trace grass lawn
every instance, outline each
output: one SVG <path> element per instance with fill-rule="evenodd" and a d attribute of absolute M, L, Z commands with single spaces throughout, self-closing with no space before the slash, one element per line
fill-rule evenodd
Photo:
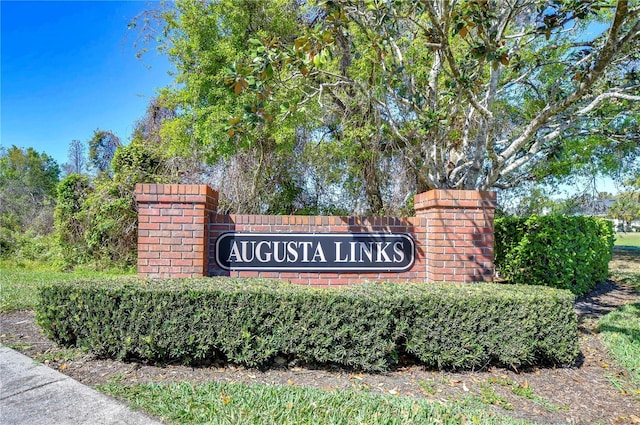
<path fill-rule="evenodd" d="M 616 233 L 615 245 L 628 246 L 640 247 L 640 232 L 631 232 L 627 233 Z"/>
<path fill-rule="evenodd" d="M 113 396 L 126 399 L 133 408 L 141 409 L 170 423 L 181 424 L 317 424 L 399 424 L 529 424 L 507 417 L 499 416 L 484 409 L 480 401 L 472 399 L 460 402 L 438 403 L 415 398 L 343 391 L 330 391 L 303 387 L 258 385 L 213 382 L 196 385 L 186 382 L 172 384 L 114 385 L 99 386 L 100 390 Z"/>
<path fill-rule="evenodd" d="M 613 312 L 606 315 L 598 322 L 598 331 L 603 341 L 618 364 L 628 371 L 627 379 L 613 383 L 619 385 L 623 391 L 628 392 L 640 400 L 640 303 L 633 303 L 622 307 Z M 628 272 L 618 275 L 618 280 L 635 287 L 636 291 L 640 291 L 640 272 Z"/>
<path fill-rule="evenodd" d="M 603 317 L 598 324 L 598 328 L 601 337 L 607 347 L 618 364 L 629 372 L 627 379 L 622 382 L 616 382 L 623 390 L 640 399 L 640 303 L 633 303 L 625 306 Z"/>
<path fill-rule="evenodd" d="M 122 273 L 116 272 L 76 271 L 72 273 L 60 272 L 52 271 L 41 266 L 31 264 L 24 268 L 16 268 L 9 265 L 0 263 L 0 312 L 4 312 L 16 310 L 34 309 L 37 301 L 37 293 L 38 287 L 48 282 L 57 281 L 64 281 L 81 278 L 97 278 L 117 275 Z"/>

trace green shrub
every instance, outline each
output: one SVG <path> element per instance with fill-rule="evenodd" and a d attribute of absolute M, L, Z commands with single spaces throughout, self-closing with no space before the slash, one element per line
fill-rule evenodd
<path fill-rule="evenodd" d="M 375 371 L 387 370 L 397 364 L 400 356 L 407 354 L 430 366 L 445 368 L 478 368 L 490 364 L 503 364 L 518 367 L 540 363 L 569 364 L 574 362 L 578 353 L 576 316 L 573 312 L 573 296 L 565 291 L 491 284 L 475 285 L 371 283 L 344 289 L 321 289 L 287 284 L 275 281 L 223 278 L 162 280 L 122 279 L 101 282 L 89 281 L 49 284 L 41 288 L 37 316 L 38 322 L 49 336 L 62 345 L 74 345 L 92 350 L 96 354 L 119 359 L 138 358 L 159 362 L 206 363 L 220 356 L 234 363 L 255 367 L 267 366 L 276 356 L 301 359 L 309 362 L 341 365 L 356 369 Z"/>
<path fill-rule="evenodd" d="M 592 289 L 596 284 L 605 280 L 608 273 L 608 264 L 611 259 L 614 239 L 613 226 L 609 221 L 593 217 L 561 216 L 502 217 L 495 220 L 495 265 L 499 275 L 514 284 L 542 285 L 569 290 L 576 294 L 583 294 Z"/>
<path fill-rule="evenodd" d="M 56 232 L 61 253 L 61 257 L 58 266 L 63 269 L 70 269 L 80 265 L 90 265 L 97 269 L 110 269 L 117 268 L 125 270 L 136 265 L 137 257 L 137 210 L 135 192 L 135 183 L 168 181 L 167 170 L 159 155 L 138 139 L 134 139 L 128 146 L 118 146 L 110 165 L 112 173 L 101 165 L 102 172 L 91 181 L 86 175 L 70 174 L 57 185 L 57 203 L 54 215 Z M 98 134 L 101 138 L 105 134 Z"/>
<path fill-rule="evenodd" d="M 14 231 L 6 227 L 0 226 L 0 258 L 9 258 L 11 253 L 15 250 L 16 242 L 17 233 Z"/>
<path fill-rule="evenodd" d="M 84 240 L 84 234 L 88 221 L 88 217 L 83 211 L 83 204 L 93 190 L 90 184 L 88 176 L 76 174 L 69 174 L 57 186 L 57 201 L 54 213 L 54 223 L 62 257 L 59 262 L 60 268 L 66 269 L 87 261 L 89 254 L 87 246 Z"/>

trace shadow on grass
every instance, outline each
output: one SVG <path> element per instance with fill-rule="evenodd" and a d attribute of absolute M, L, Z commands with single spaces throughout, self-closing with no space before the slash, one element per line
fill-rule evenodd
<path fill-rule="evenodd" d="M 606 320 L 598 325 L 598 331 L 601 333 L 616 333 L 628 337 L 631 343 L 635 343 L 640 342 L 640 302 L 624 306 L 619 310 L 612 314 L 611 320 Z M 628 323 L 629 326 L 620 326 Z"/>

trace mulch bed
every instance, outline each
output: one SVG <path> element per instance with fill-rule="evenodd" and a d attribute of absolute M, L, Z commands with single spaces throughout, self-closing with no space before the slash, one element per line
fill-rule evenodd
<path fill-rule="evenodd" d="M 610 280 L 595 288 L 594 292 L 576 301 L 576 311 L 580 319 L 582 357 L 576 366 L 565 368 L 538 368 L 522 371 L 491 367 L 478 371 L 434 371 L 415 364 L 406 364 L 389 373 L 375 374 L 362 373 L 336 368 L 317 368 L 310 365 L 288 364 L 282 359 L 276 359 L 272 368 L 265 370 L 252 369 L 226 364 L 195 368 L 178 365 L 151 365 L 140 363 L 129 363 L 97 358 L 90 354 L 82 355 L 61 348 L 46 338 L 35 323 L 33 311 L 17 311 L 0 315 L 0 342 L 42 362 L 89 386 L 112 382 L 133 383 L 190 381 L 195 384 L 210 381 L 306 386 L 334 390 L 350 390 L 425 398 L 432 401 L 446 402 L 474 397 L 502 414 L 539 423 L 588 424 L 602 423 L 617 424 L 640 424 L 640 397 L 615 382 L 624 382 L 624 371 L 615 365 L 597 334 L 595 325 L 598 318 L 621 305 L 640 301 L 640 295 L 624 284 Z"/>

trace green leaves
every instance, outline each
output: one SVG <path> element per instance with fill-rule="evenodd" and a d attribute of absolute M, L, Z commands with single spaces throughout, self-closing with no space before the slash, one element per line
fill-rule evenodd
<path fill-rule="evenodd" d="M 51 218 L 53 211 L 56 185 L 60 174 L 60 169 L 57 163 L 45 153 L 39 153 L 32 148 L 24 149 L 13 146 L 8 149 L 0 148 L 0 258 L 16 258 L 22 248 L 28 248 L 36 236 L 47 234 L 51 231 Z"/>
<path fill-rule="evenodd" d="M 570 290 L 577 295 L 584 294 L 593 288 L 596 284 L 605 280 L 608 273 L 608 263 L 611 258 L 614 238 L 612 224 L 607 220 L 590 217 L 573 217 L 553 216 L 507 217 L 495 219 L 495 239 L 496 251 L 495 264 L 500 276 L 515 284 L 541 285 Z"/>
<path fill-rule="evenodd" d="M 322 364 L 337 364 L 350 368 L 380 372 L 394 367 L 403 353 L 411 354 L 430 367 L 447 368 L 471 368 L 503 363 L 515 367 L 545 362 L 571 365 L 577 354 L 577 328 L 572 295 L 566 291 L 487 284 L 480 285 L 371 283 L 344 289 L 317 289 L 265 280 L 228 278 L 149 280 L 127 278 L 116 280 L 49 284 L 41 289 L 37 316 L 38 322 L 50 337 L 63 344 L 77 344 L 98 354 L 120 358 L 139 358 L 159 362 L 206 363 L 218 358 L 253 367 L 267 367 L 276 356 Z"/>

